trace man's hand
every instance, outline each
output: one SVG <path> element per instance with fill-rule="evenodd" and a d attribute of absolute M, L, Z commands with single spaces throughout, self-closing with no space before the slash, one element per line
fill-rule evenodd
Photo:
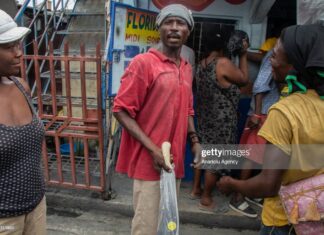
<path fill-rule="evenodd" d="M 200 144 L 201 143 L 194 143 L 192 147 L 191 146 L 191 150 L 193 155 L 193 163 L 190 165 L 195 168 L 199 168 L 200 167 L 202 163 L 201 160 L 202 160 L 201 158 L 201 154 L 202 148 Z"/>
<path fill-rule="evenodd" d="M 233 193 L 232 183 L 234 179 L 232 177 L 228 176 L 224 176 L 220 178 L 220 179 L 216 184 L 217 186 L 219 191 L 227 195 L 231 193 L 232 191 Z"/>
<path fill-rule="evenodd" d="M 153 165 L 155 169 L 159 172 L 161 171 L 161 167 L 162 168 L 166 171 L 170 173 L 171 173 L 171 170 L 165 163 L 161 148 L 159 149 L 152 152 L 151 151 L 151 155 L 153 158 Z M 171 156 L 171 164 L 173 161 L 173 156 Z"/>

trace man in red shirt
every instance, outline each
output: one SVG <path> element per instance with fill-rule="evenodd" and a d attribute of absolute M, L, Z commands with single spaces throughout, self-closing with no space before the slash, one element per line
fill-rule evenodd
<path fill-rule="evenodd" d="M 171 171 L 165 164 L 160 145 L 165 141 L 170 141 L 176 178 L 179 186 L 180 180 L 184 175 L 184 161 L 187 133 L 191 140 L 193 154 L 198 157 L 200 153 L 200 145 L 195 131 L 193 119 L 192 74 L 192 69 L 190 64 L 180 57 L 181 47 L 186 41 L 194 24 L 191 12 L 185 7 L 179 4 L 172 4 L 162 9 L 156 20 L 161 40 L 161 46 L 157 49 L 151 49 L 146 53 L 138 55 L 133 59 L 127 68 L 121 80 L 121 86 L 115 99 L 113 109 L 114 115 L 124 128 L 122 135 L 121 143 L 116 170 L 121 173 L 127 173 L 129 177 L 134 179 L 133 191 L 134 215 L 132 223 L 132 234 L 149 235 L 156 234 L 159 210 L 160 190 L 160 174 L 162 170 Z"/>

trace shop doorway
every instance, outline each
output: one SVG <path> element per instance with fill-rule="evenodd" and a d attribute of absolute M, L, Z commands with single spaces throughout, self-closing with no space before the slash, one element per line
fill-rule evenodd
<path fill-rule="evenodd" d="M 197 65 L 206 55 L 205 50 L 209 48 L 205 48 L 206 40 L 213 35 L 220 34 L 223 38 L 225 42 L 227 42 L 233 30 L 235 30 L 237 25 L 237 21 L 224 19 L 206 18 L 195 17 L 194 20 L 195 22 L 194 29 L 187 41 L 186 45 L 194 50 L 195 54 L 195 64 Z M 184 181 L 193 181 L 193 171 L 190 165 L 192 162 L 192 158 L 189 143 L 186 147 L 185 172 L 185 176 Z M 195 81 L 193 85 L 195 87 Z"/>
<path fill-rule="evenodd" d="M 195 59 L 196 65 L 205 55 L 205 43 L 209 36 L 213 34 L 220 34 L 224 38 L 225 42 L 229 39 L 231 32 L 236 28 L 237 22 L 234 20 L 222 19 L 208 18 L 194 17 L 195 23 L 193 32 L 191 33 L 186 45 L 190 47 L 194 50 L 195 54 Z"/>

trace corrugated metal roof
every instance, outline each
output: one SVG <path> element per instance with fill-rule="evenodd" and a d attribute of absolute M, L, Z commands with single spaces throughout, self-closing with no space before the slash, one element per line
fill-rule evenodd
<path fill-rule="evenodd" d="M 100 42 L 102 50 L 104 49 L 105 45 L 105 4 L 106 0 L 78 0 L 74 9 L 71 15 L 70 14 L 71 19 L 68 28 L 64 33 L 66 35 L 64 40 L 69 42 L 71 52 L 75 51 L 79 51 L 80 44 L 83 43 L 85 44 L 87 54 L 93 54 L 95 50 L 97 42 Z"/>

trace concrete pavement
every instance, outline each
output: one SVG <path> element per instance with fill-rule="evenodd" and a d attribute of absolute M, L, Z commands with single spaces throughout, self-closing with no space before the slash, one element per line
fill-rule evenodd
<path fill-rule="evenodd" d="M 127 235 L 131 234 L 131 217 L 125 216 L 112 212 L 106 212 L 94 210 L 87 211 L 65 208 L 54 208 L 49 207 L 47 215 L 47 235 Z M 179 229 L 179 234 L 182 235 L 224 235 L 258 235 L 258 231 L 214 228 L 191 224 L 180 224 Z"/>
<path fill-rule="evenodd" d="M 97 211 L 103 213 L 118 213 L 122 215 L 131 217 L 133 215 L 132 200 L 132 181 L 125 176 L 126 175 L 115 174 L 113 178 L 113 189 L 117 192 L 117 196 L 114 200 L 105 201 L 101 199 L 101 195 L 98 193 L 85 190 L 63 189 L 61 188 L 47 187 L 47 203 L 50 208 L 67 208 L 85 211 Z M 188 195 L 191 183 L 186 182 L 182 182 L 181 185 L 179 200 L 179 211 L 181 223 L 188 223 L 210 227 L 238 229 L 258 230 L 260 226 L 260 217 L 252 219 L 242 215 L 228 208 L 228 201 L 229 199 L 217 193 L 215 193 L 214 199 L 219 208 L 214 212 L 201 211 L 198 207 L 199 200 L 195 200 L 189 199 Z M 260 208 L 254 207 L 260 213 Z"/>

